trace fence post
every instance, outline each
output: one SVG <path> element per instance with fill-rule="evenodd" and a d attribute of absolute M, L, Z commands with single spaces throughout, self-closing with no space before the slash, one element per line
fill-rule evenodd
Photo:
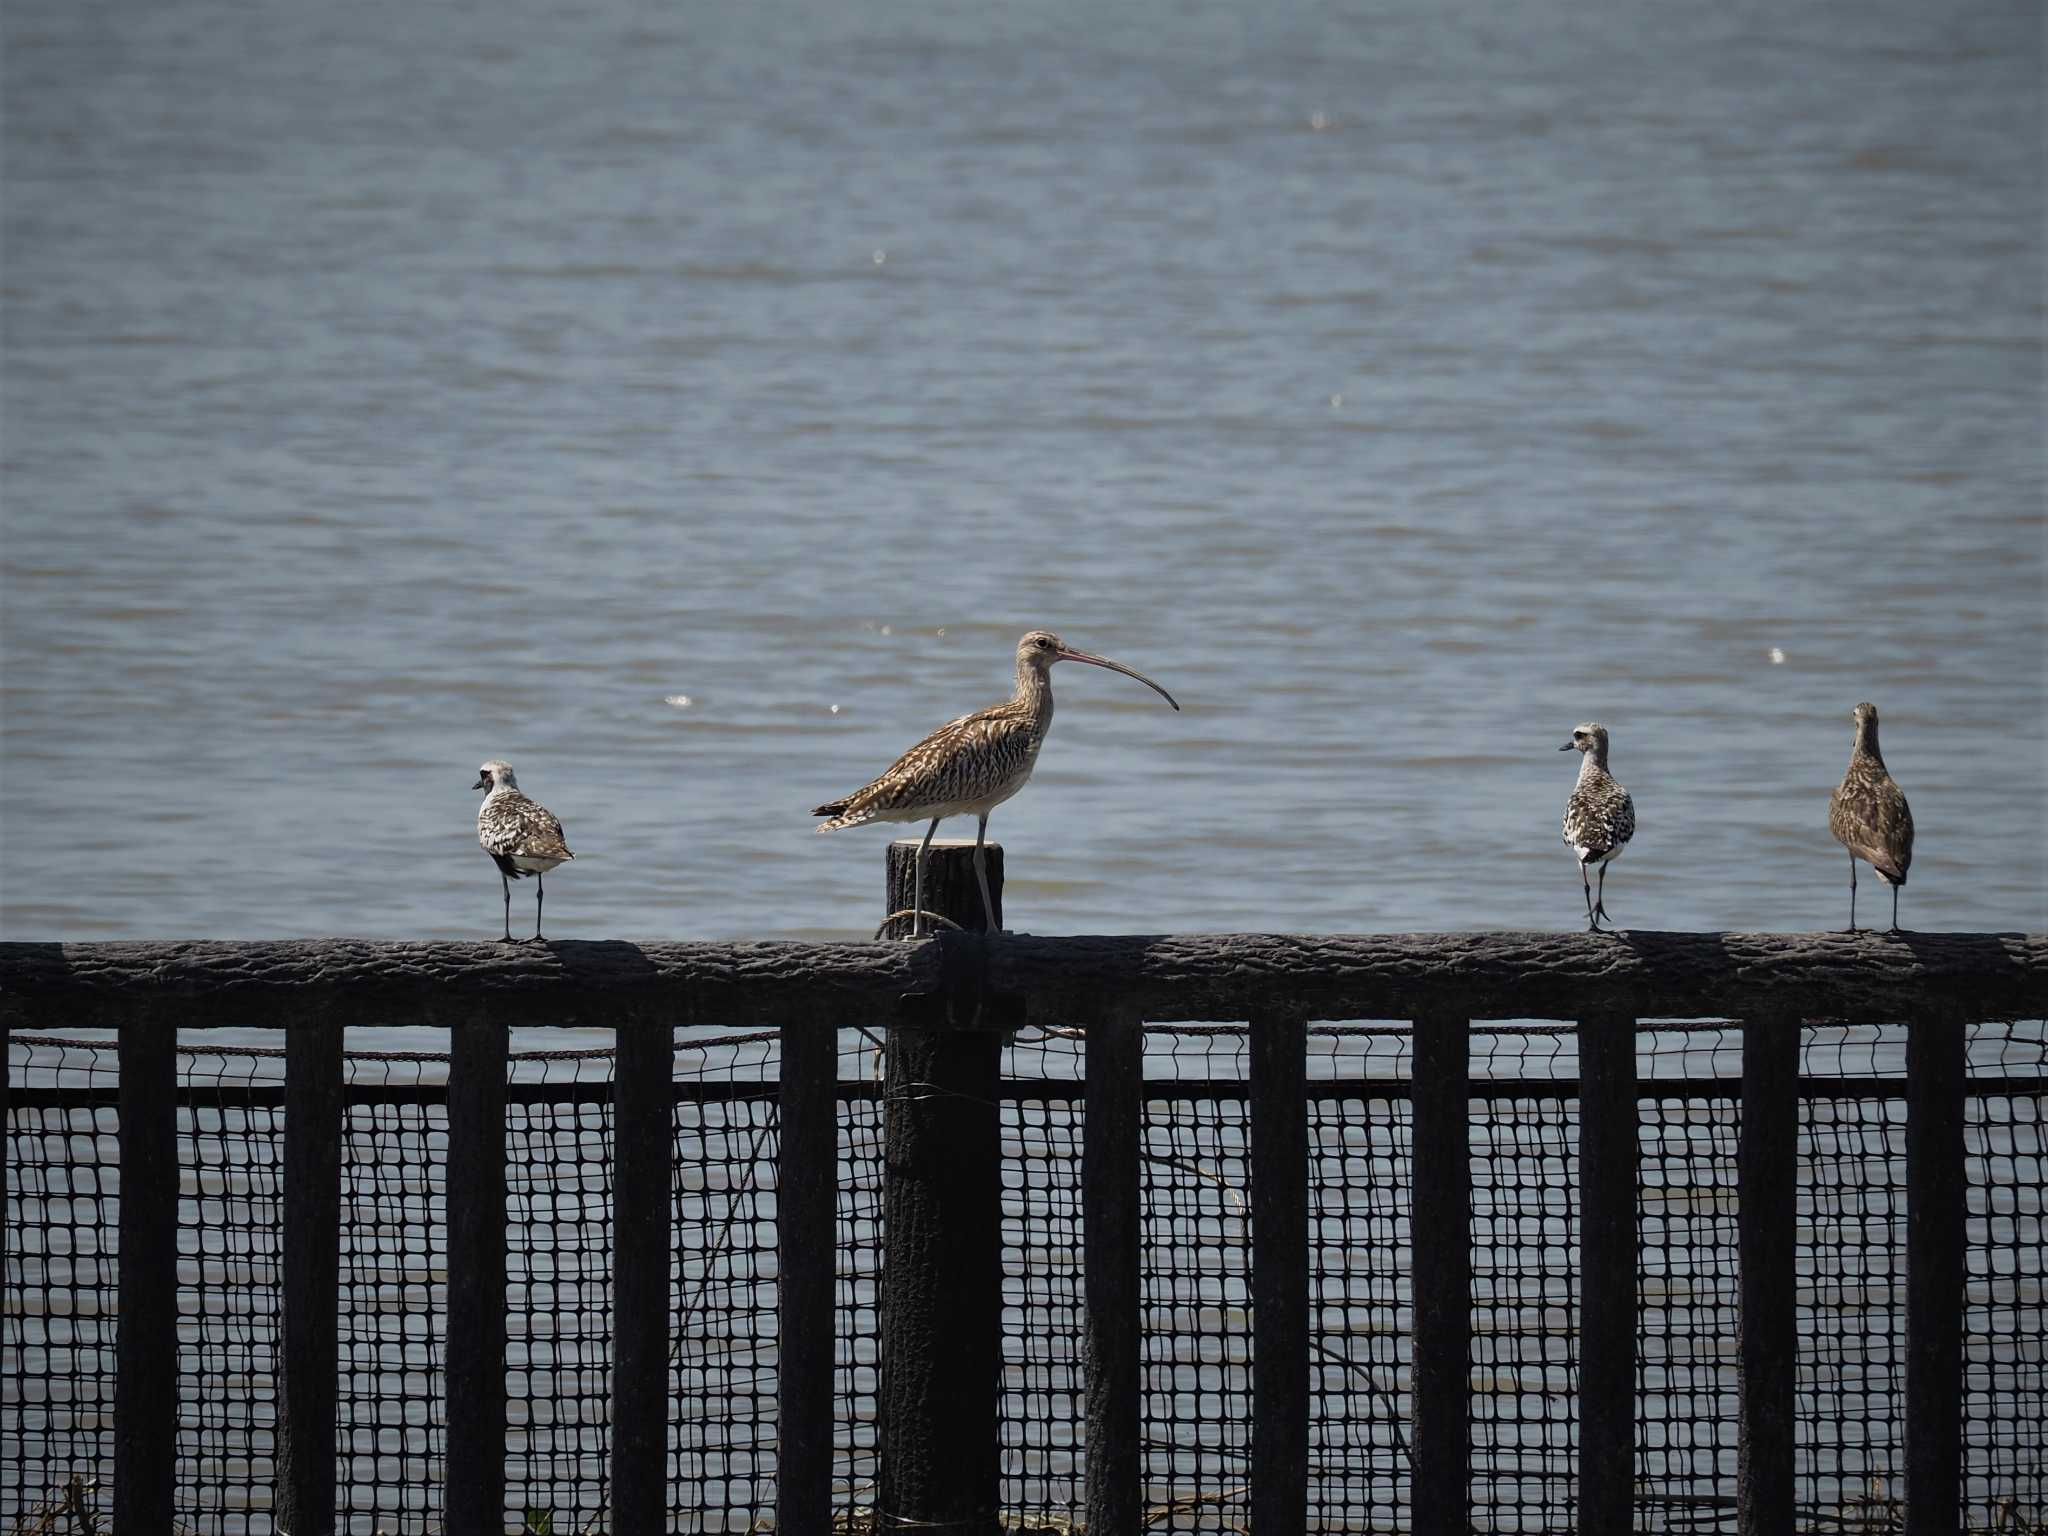
<path fill-rule="evenodd" d="M 283 1143 L 282 1288 L 280 1295 L 280 1383 L 273 1484 L 277 1526 L 288 1536 L 332 1536 L 336 1525 L 336 1427 L 341 1161 L 344 1126 L 344 1029 L 338 1017 L 316 1016 L 287 1025 Z"/>
<path fill-rule="evenodd" d="M 928 1021 L 898 1021 L 889 1026 L 885 1081 L 884 1259 L 880 1287 L 878 1529 L 933 1525 L 953 1536 L 997 1536 L 1001 1327 L 1000 1032 L 953 1027 L 942 1015 Z M 925 884 L 925 906 L 973 931 L 985 926 L 971 845 L 950 841 L 932 846 Z M 888 912 L 910 907 L 916 842 L 904 839 L 888 847 Z M 987 847 L 989 885 L 1000 917 L 1002 850 Z"/>
<path fill-rule="evenodd" d="M 1143 1504 L 1141 1425 L 1141 1159 L 1143 1140 L 1143 1026 L 1137 1017 L 1119 1010 L 1104 1010 L 1086 1021 L 1082 1183 L 1085 1306 L 1086 1468 L 1087 1531 L 1139 1531 Z"/>
<path fill-rule="evenodd" d="M 1426 1015 L 1414 1021 L 1412 1069 L 1413 1190 L 1410 1223 L 1413 1248 L 1413 1505 L 1416 1536 L 1466 1536 L 1470 1529 L 1471 1209 L 1469 1019 Z"/>
<path fill-rule="evenodd" d="M 666 1018 L 637 1018 L 616 1027 L 613 1093 L 613 1304 L 612 1428 L 610 1458 L 610 1528 L 618 1532 L 663 1530 L 667 1521 L 668 1365 L 669 1350 L 674 1033 Z"/>
<path fill-rule="evenodd" d="M 776 1530 L 828 1532 L 831 1528 L 834 1419 L 836 1216 L 838 1157 L 838 1032 L 834 1020 L 816 1017 L 781 1029 L 776 1204 L 779 1293 Z"/>
<path fill-rule="evenodd" d="M 1580 1101 L 1579 1170 L 1581 1251 L 1580 1339 L 1579 1528 L 1588 1532 L 1633 1531 L 1635 1393 L 1638 1298 L 1636 1238 L 1639 1126 L 1635 1020 L 1628 1016 L 1598 1015 L 1579 1022 Z"/>
<path fill-rule="evenodd" d="M 176 1431 L 179 1417 L 176 1259 L 179 1171 L 176 1132 L 176 1028 L 167 1015 L 146 1014 L 119 1027 L 119 1249 L 113 1529 L 122 1532 L 170 1532 L 173 1520 Z"/>
<path fill-rule="evenodd" d="M 1962 1025 L 1938 1017 L 1910 1021 L 1907 1048 L 1907 1225 L 1906 1482 L 1905 1536 L 1950 1536 L 1959 1529 L 1961 1510 L 1961 1408 L 1963 1396 L 1961 1333 L 1965 1305 L 1964 1258 L 1967 1190 L 1964 1132 L 1966 1033 Z"/>
<path fill-rule="evenodd" d="M 1306 1091 L 1306 1026 L 1302 1019 L 1268 1013 L 1251 1019 L 1249 1051 L 1251 1224 L 1252 1236 L 1253 1411 L 1250 1504 L 1254 1531 L 1306 1531 L 1308 1456 L 1308 1165 Z"/>
<path fill-rule="evenodd" d="M 506 1385 L 506 1191 L 505 1158 L 507 1029 L 488 1020 L 466 1020 L 452 1025 L 447 1118 L 448 1156 L 446 1179 L 447 1260 L 445 1526 L 448 1536 L 502 1536 L 505 1527 Z"/>
<path fill-rule="evenodd" d="M 13 1278 L 10 1262 L 12 1258 L 12 1226 L 8 1219 L 12 1156 L 11 1087 L 11 1045 L 9 1024 L 0 1019 L 0 1290 L 11 1288 Z"/>
<path fill-rule="evenodd" d="M 1801 1030 L 1797 1019 L 1773 1017 L 1744 1022 L 1738 1182 L 1740 1380 L 1737 1515 L 1741 1536 L 1789 1536 L 1794 1528 L 1794 1487 L 1796 1343 L 1796 1200 Z"/>

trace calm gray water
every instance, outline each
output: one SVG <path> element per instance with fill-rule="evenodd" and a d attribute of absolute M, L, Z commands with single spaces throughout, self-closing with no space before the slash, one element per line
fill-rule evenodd
<path fill-rule="evenodd" d="M 933 724 L 1004 695 L 1015 636 L 1036 624 L 1158 676 L 1187 712 L 1110 673 L 1060 668 L 1060 716 L 1035 782 L 993 821 L 1011 856 L 1010 921 L 1022 930 L 1421 929 L 1579 922 L 1557 818 L 1575 763 L 1555 750 L 1576 720 L 1604 720 L 1642 825 L 1607 899 L 1624 926 L 1806 928 L 1845 921 L 1845 860 L 1824 827 L 1857 699 L 1875 700 L 1922 837 L 1902 916 L 1924 928 L 2039 928 L 2044 921 L 2041 25 L 2038 5 L 1488 3 L 1007 5 L 457 5 L 11 0 L 5 18 L 4 935 L 11 937 L 495 934 L 501 893 L 473 838 L 475 764 L 505 755 L 583 855 L 548 888 L 553 937 L 864 934 L 879 914 L 882 830 L 812 836 L 811 804 L 858 786 Z"/>

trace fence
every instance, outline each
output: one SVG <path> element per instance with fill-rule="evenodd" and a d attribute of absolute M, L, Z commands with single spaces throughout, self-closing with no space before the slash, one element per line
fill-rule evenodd
<path fill-rule="evenodd" d="M 1517 935 L 1042 939 L 950 935 L 930 945 L 124 945 L 0 947 L 0 1011 L 11 1045 L 0 1517 L 26 1526 L 69 1477 L 111 1477 L 113 1529 L 501 1531 L 528 1507 L 615 1531 L 888 1528 L 1141 1530 L 1878 1529 L 2038 1528 L 2044 1512 L 2043 1031 L 2044 995 L 2042 938 L 2009 936 Z M 445 1027 L 448 1052 L 344 1056 L 343 1023 Z M 514 1025 L 615 1029 L 616 1051 L 507 1055 Z M 283 1029 L 283 1055 L 177 1039 L 177 1028 Z"/>

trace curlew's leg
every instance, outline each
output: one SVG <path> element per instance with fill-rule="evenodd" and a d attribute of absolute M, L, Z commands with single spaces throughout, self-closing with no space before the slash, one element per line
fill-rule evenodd
<path fill-rule="evenodd" d="M 914 873 L 913 920 L 913 929 L 911 937 L 914 941 L 922 937 L 922 922 L 924 914 L 922 893 L 928 849 L 941 818 L 933 817 L 920 846 Z"/>
<path fill-rule="evenodd" d="M 544 876 L 536 873 L 536 929 L 532 942 L 538 942 L 542 941 L 541 924 L 541 915 L 544 902 Z"/>
<path fill-rule="evenodd" d="M 975 869 L 984 907 L 986 931 L 990 933 L 1000 932 L 986 877 L 984 845 L 987 815 L 983 814 L 979 819 L 975 852 Z"/>
<path fill-rule="evenodd" d="M 1899 932 L 1897 917 L 1897 911 L 1899 888 L 1895 883 L 1892 887 L 1892 917 L 1891 932 Z"/>
<path fill-rule="evenodd" d="M 501 869 L 501 884 L 504 890 L 504 936 L 503 941 L 509 943 L 514 942 L 509 929 L 509 904 L 510 900 L 509 879 Z"/>
<path fill-rule="evenodd" d="M 1604 881 L 1606 865 L 1603 861 L 1600 870 L 1598 889 L 1595 896 L 1594 913 L 1598 918 L 1608 918 L 1604 906 Z"/>
<path fill-rule="evenodd" d="M 1857 885 L 1855 856 L 1852 852 L 1850 856 L 1851 878 L 1851 908 L 1850 923 L 1847 932 L 1852 933 L 1858 932 L 1856 921 L 1856 889 Z"/>
<path fill-rule="evenodd" d="M 1597 924 L 1591 887 L 1586 871 L 1586 864 L 1581 861 L 1582 887 L 1584 892 L 1589 923 L 1589 931 L 1597 929 Z"/>

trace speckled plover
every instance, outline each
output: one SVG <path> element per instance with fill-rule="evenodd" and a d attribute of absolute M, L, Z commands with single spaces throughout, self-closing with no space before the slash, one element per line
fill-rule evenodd
<path fill-rule="evenodd" d="M 1607 917 L 1604 907 L 1604 880 L 1606 867 L 1631 840 L 1636 826 L 1631 796 L 1607 771 L 1609 740 L 1605 726 L 1589 722 L 1577 726 L 1559 750 L 1575 750 L 1583 754 L 1576 785 L 1567 802 L 1562 823 L 1563 841 L 1574 849 L 1581 871 L 1590 930 L 1598 930 L 1600 919 Z M 1596 897 L 1587 872 L 1596 865 L 1599 870 L 1600 894 Z"/>
<path fill-rule="evenodd" d="M 1865 701 L 1854 707 L 1855 737 L 1848 769 L 1831 798 L 1829 820 L 1831 833 L 1849 851 L 1851 872 L 1851 908 L 1849 932 L 1856 932 L 1856 860 L 1868 862 L 1880 878 L 1892 887 L 1893 903 L 1892 931 L 1898 931 L 1897 914 L 1898 888 L 1906 882 L 1913 852 L 1914 824 L 1906 798 L 1888 772 L 1879 749 L 1879 722 L 1875 706 Z"/>
<path fill-rule="evenodd" d="M 505 898 L 505 942 L 536 942 L 541 940 L 541 912 L 544 901 L 544 874 L 575 856 L 565 844 L 562 824 L 553 814 L 519 790 L 511 765 L 495 758 L 482 764 L 474 788 L 488 790 L 477 817 L 478 841 L 500 869 Z M 514 941 L 509 928 L 510 880 L 531 874 L 536 878 L 536 930 L 532 941 Z"/>

